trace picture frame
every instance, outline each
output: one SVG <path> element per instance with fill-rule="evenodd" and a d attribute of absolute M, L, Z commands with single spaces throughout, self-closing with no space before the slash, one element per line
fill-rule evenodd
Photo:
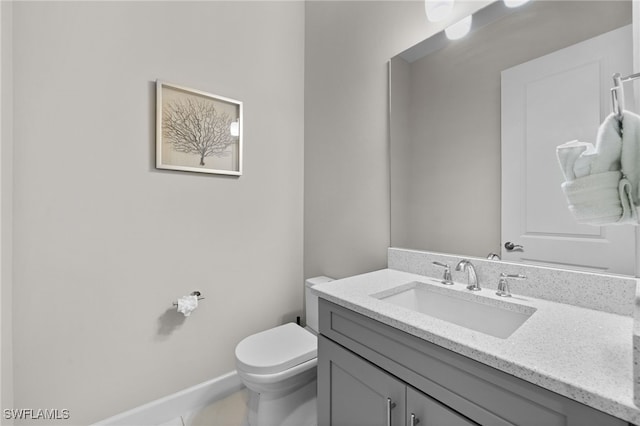
<path fill-rule="evenodd" d="M 156 168 L 171 170 L 237 176 L 242 176 L 243 136 L 243 102 L 212 94 L 203 91 L 156 80 Z"/>

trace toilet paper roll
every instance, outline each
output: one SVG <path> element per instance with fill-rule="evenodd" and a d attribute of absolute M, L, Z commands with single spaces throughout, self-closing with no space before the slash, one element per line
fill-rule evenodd
<path fill-rule="evenodd" d="M 182 297 L 178 299 L 177 304 L 177 311 L 181 313 L 186 317 L 190 316 L 193 311 L 197 308 L 198 304 L 198 299 L 196 295 L 188 295 Z"/>

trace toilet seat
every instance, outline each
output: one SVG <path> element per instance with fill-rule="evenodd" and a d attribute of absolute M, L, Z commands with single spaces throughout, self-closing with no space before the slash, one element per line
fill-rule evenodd
<path fill-rule="evenodd" d="M 301 364 L 317 358 L 317 338 L 312 333 L 293 323 L 288 323 L 247 337 L 238 344 L 235 353 L 238 368 L 247 373 L 268 375 L 282 372 Z"/>

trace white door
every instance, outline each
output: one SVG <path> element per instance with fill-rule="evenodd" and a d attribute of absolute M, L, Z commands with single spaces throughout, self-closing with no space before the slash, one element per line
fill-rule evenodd
<path fill-rule="evenodd" d="M 502 80 L 502 259 L 597 272 L 634 275 L 635 271 L 635 227 L 629 225 L 601 227 L 577 224 L 567 207 L 567 202 L 560 187 L 563 177 L 556 158 L 556 147 L 565 142 L 577 140 L 594 143 L 598 127 L 602 121 L 611 111 L 610 91 L 613 73 L 630 74 L 632 69 L 632 40 L 631 25 L 621 28 L 503 71 Z M 504 246 L 508 242 L 522 246 L 521 250 L 506 250 Z M 631 90 L 627 90 L 627 109 L 632 109 Z"/>

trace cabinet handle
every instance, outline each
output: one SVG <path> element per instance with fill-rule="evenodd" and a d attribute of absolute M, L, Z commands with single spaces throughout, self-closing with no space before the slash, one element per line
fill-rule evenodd
<path fill-rule="evenodd" d="M 420 422 L 419 418 L 416 417 L 414 413 L 411 413 L 410 418 L 410 426 L 415 426 Z"/>
<path fill-rule="evenodd" d="M 391 415 L 392 409 L 396 407 L 396 403 L 392 402 L 393 401 L 389 398 L 387 398 L 387 426 L 391 426 L 392 422 L 392 413 Z"/>

